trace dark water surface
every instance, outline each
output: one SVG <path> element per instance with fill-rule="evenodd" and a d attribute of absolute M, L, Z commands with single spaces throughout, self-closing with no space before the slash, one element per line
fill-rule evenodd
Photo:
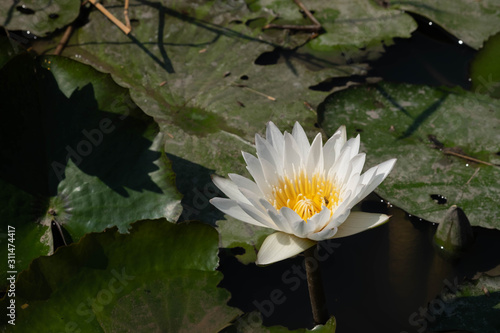
<path fill-rule="evenodd" d="M 400 209 L 389 205 L 374 194 L 361 204 L 362 210 L 392 215 L 390 221 L 382 226 L 347 238 L 322 242 L 318 251 L 329 313 L 336 317 L 338 325 L 337 333 L 352 332 L 417 332 L 420 327 L 416 320 L 425 317 L 426 312 L 431 319 L 433 313 L 426 310 L 429 302 L 438 297 L 442 290 L 453 289 L 466 278 L 471 278 L 475 273 L 489 270 L 500 265 L 500 231 L 475 228 L 476 242 L 460 259 L 447 259 L 433 243 L 433 237 L 437 225 L 410 216 Z M 314 326 L 309 300 L 302 255 L 263 268 L 252 264 L 245 266 L 229 255 L 222 254 L 220 270 L 224 273 L 224 279 L 219 286 L 230 290 L 232 297 L 228 304 L 248 312 L 256 310 L 262 313 L 265 325 L 282 325 L 292 329 Z"/>

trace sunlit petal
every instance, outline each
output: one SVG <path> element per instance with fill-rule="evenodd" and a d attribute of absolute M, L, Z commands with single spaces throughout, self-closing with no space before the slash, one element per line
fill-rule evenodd
<path fill-rule="evenodd" d="M 292 131 L 292 135 L 294 138 L 300 150 L 299 151 L 301 155 L 302 160 L 306 159 L 308 155 L 310 147 L 309 141 L 303 129 L 297 121 L 294 126 Z"/>
<path fill-rule="evenodd" d="M 277 232 L 268 236 L 263 243 L 258 253 L 256 264 L 261 265 L 266 265 L 292 257 L 315 245 L 317 242 L 304 238 L 300 238 L 293 235 L 282 232 Z"/>
<path fill-rule="evenodd" d="M 345 222 L 339 226 L 337 233 L 332 238 L 338 238 L 345 237 L 356 234 L 365 230 L 373 228 L 378 226 L 388 221 L 390 216 L 384 214 L 380 214 L 359 212 L 351 212 L 349 216 Z"/>

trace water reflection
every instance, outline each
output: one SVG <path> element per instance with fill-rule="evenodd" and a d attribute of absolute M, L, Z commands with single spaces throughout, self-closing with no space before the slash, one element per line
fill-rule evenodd
<path fill-rule="evenodd" d="M 335 250 L 321 262 L 329 312 L 337 318 L 339 332 L 417 332 L 419 328 L 418 320 L 425 318 L 429 303 L 438 297 L 445 288 L 451 289 L 466 277 L 471 278 L 476 272 L 489 270 L 500 264 L 500 258 L 494 254 L 500 253 L 500 231 L 476 228 L 477 240 L 473 247 L 459 259 L 449 260 L 443 256 L 433 244 L 433 237 L 437 226 L 407 214 L 398 208 L 381 201 L 376 195 L 372 195 L 360 205 L 362 210 L 393 215 L 389 223 L 375 229 L 342 239 L 323 242 L 325 247 Z M 297 257 L 265 267 L 247 266 L 240 264 L 233 258 L 222 256 L 220 269 L 225 274 L 220 286 L 230 290 L 233 296 L 228 305 L 239 307 L 244 311 L 264 310 L 264 325 L 282 325 L 292 329 L 303 327 L 312 327 L 313 323 L 305 280 L 301 280 L 299 275 L 293 275 L 302 265 L 303 258 Z M 281 304 L 272 304 L 272 310 L 266 302 L 273 290 L 281 290 L 286 300 Z M 290 273 L 296 278 L 293 290 L 289 284 Z"/>

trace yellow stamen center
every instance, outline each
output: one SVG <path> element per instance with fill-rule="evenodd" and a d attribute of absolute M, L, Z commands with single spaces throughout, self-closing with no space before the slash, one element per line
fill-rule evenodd
<path fill-rule="evenodd" d="M 298 175 L 294 172 L 293 179 L 285 176 L 279 180 L 279 183 L 272 188 L 273 197 L 270 201 L 277 210 L 287 206 L 293 210 L 305 221 L 321 211 L 324 205 L 333 213 L 334 209 L 338 206 L 339 200 L 339 193 L 333 182 L 327 179 L 324 174 L 315 174 L 309 178 L 303 170 Z"/>

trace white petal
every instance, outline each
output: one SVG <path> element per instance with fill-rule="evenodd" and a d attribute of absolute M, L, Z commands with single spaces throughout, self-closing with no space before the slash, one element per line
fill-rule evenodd
<path fill-rule="evenodd" d="M 245 161 L 247 165 L 247 169 L 252 176 L 256 183 L 259 188 L 260 188 L 261 192 L 265 194 L 270 192 L 270 188 L 268 183 L 266 182 L 260 161 L 254 156 L 246 152 L 242 152 Z"/>
<path fill-rule="evenodd" d="M 264 159 L 272 164 L 274 169 L 279 170 L 283 170 L 283 160 L 279 159 L 276 151 L 272 145 L 257 134 L 256 133 L 255 140 L 257 155 L 260 160 Z"/>
<path fill-rule="evenodd" d="M 293 210 L 287 207 L 281 207 L 280 212 L 286 219 L 290 225 L 293 231 L 293 234 L 298 237 L 303 238 L 307 235 L 307 225 L 305 221 Z"/>
<path fill-rule="evenodd" d="M 309 153 L 310 146 L 309 141 L 303 129 L 297 121 L 294 125 L 292 132 L 292 136 L 293 136 L 296 142 L 299 147 L 302 160 L 305 161 Z"/>
<path fill-rule="evenodd" d="M 278 183 L 279 176 L 276 167 L 271 163 L 264 159 L 260 159 L 260 161 L 263 173 L 266 180 L 267 184 L 272 185 L 270 184 L 274 185 Z"/>
<path fill-rule="evenodd" d="M 359 212 L 352 212 L 349 216 L 346 221 L 339 226 L 337 233 L 332 238 L 339 238 L 348 236 L 356 234 L 365 230 L 373 228 L 378 226 L 388 221 L 390 217 L 384 214 L 379 214 Z"/>
<path fill-rule="evenodd" d="M 336 180 L 339 187 L 345 182 L 345 179 L 350 168 L 350 152 L 351 148 L 347 146 L 347 149 L 343 149 L 340 156 L 336 161 L 332 168 L 328 172 L 328 178 Z"/>
<path fill-rule="evenodd" d="M 390 159 L 380 164 L 375 167 L 375 171 L 373 175 L 369 180 L 369 181 L 361 193 L 359 193 L 356 199 L 359 202 L 376 188 L 387 176 L 390 172 L 394 166 L 396 159 Z M 364 178 L 362 181 L 366 181 Z"/>
<path fill-rule="evenodd" d="M 321 133 L 318 133 L 313 142 L 309 151 L 306 161 L 305 165 L 306 167 L 306 171 L 308 175 L 312 175 L 318 172 L 323 172 L 324 161 L 323 160 L 322 138 Z"/>
<path fill-rule="evenodd" d="M 237 185 L 232 181 L 225 178 L 214 175 L 213 174 L 212 179 L 213 183 L 229 198 L 237 201 L 249 203 L 249 202 L 245 196 L 240 192 Z"/>
<path fill-rule="evenodd" d="M 337 231 L 337 228 L 325 228 L 319 232 L 311 234 L 308 238 L 315 241 L 320 241 L 333 238 Z"/>
<path fill-rule="evenodd" d="M 288 177 L 293 177 L 294 168 L 296 171 L 301 167 L 301 163 L 300 150 L 297 144 L 294 139 L 289 133 L 285 133 L 284 157 L 284 170 Z"/>
<path fill-rule="evenodd" d="M 283 135 L 273 122 L 269 121 L 267 125 L 266 132 L 266 139 L 275 149 L 278 154 L 280 159 L 283 160 L 284 139 Z"/>
<path fill-rule="evenodd" d="M 313 216 L 312 218 L 308 219 L 308 224 L 307 222 L 308 228 L 307 227 L 308 235 L 312 233 L 314 233 L 324 228 L 327 224 L 330 218 L 331 212 L 329 209 L 323 206 L 321 211 Z"/>
<path fill-rule="evenodd" d="M 341 145 L 345 144 L 346 140 L 347 140 L 347 136 L 346 129 L 345 125 L 341 125 L 334 135 L 337 133 L 341 134 L 340 135 L 340 142 L 343 144 Z"/>
<path fill-rule="evenodd" d="M 324 167 L 327 171 L 330 169 L 338 158 L 340 153 L 341 148 L 342 148 L 346 141 L 346 133 L 345 126 L 341 126 L 327 141 L 324 146 L 324 160 L 325 162 Z"/>
<path fill-rule="evenodd" d="M 271 218 L 268 214 L 263 212 L 254 206 L 250 204 L 247 204 L 239 202 L 238 204 L 246 214 L 248 214 L 250 217 L 259 222 L 266 227 L 273 229 L 277 229 L 276 225 L 274 223 Z"/>
<path fill-rule="evenodd" d="M 332 229 L 331 228 L 337 227 L 343 222 L 344 222 L 350 212 L 350 210 L 352 207 L 352 196 L 353 198 L 352 192 L 348 191 L 344 193 L 343 192 L 343 196 L 342 201 L 339 206 L 335 208 L 333 215 L 332 215 L 326 228 Z"/>
<path fill-rule="evenodd" d="M 355 199 L 361 190 L 362 188 L 357 185 L 359 185 L 360 177 L 359 172 L 355 174 L 351 175 L 347 183 L 344 187 L 343 190 L 347 192 L 351 192 L 352 193 L 351 198 L 351 200 Z M 356 201 L 353 205 L 353 206 L 358 203 Z"/>
<path fill-rule="evenodd" d="M 269 264 L 289 258 L 296 255 L 313 246 L 317 243 L 316 242 L 308 239 L 296 237 L 296 236 L 281 232 L 277 232 L 268 236 L 263 243 L 258 253 L 256 264 L 259 265 L 264 265 Z"/>
<path fill-rule="evenodd" d="M 268 212 L 271 217 L 273 221 L 276 225 L 279 231 L 282 231 L 289 234 L 293 234 L 293 230 L 291 225 L 288 221 L 283 215 L 278 213 L 278 212 L 270 210 L 269 212 Z"/>
<path fill-rule="evenodd" d="M 240 188 L 244 188 L 250 191 L 255 193 L 257 195 L 262 197 L 264 195 L 256 183 L 247 178 L 237 174 L 228 174 L 229 178 Z"/>
<path fill-rule="evenodd" d="M 233 200 L 229 199 L 221 198 L 216 197 L 211 199 L 209 202 L 224 213 L 235 218 L 244 222 L 262 227 L 268 227 L 249 216 L 249 215 L 242 210 L 238 203 Z"/>
<path fill-rule="evenodd" d="M 350 162 L 351 164 L 351 175 L 356 174 L 356 173 L 361 174 L 365 161 L 366 157 L 366 154 L 362 153 L 360 154 L 358 154 L 353 157 Z"/>
<path fill-rule="evenodd" d="M 346 147 L 350 147 L 351 151 L 351 158 L 358 154 L 359 150 L 360 142 L 360 136 L 359 134 L 354 138 L 352 138 L 348 140 L 344 147 L 344 150 Z"/>

